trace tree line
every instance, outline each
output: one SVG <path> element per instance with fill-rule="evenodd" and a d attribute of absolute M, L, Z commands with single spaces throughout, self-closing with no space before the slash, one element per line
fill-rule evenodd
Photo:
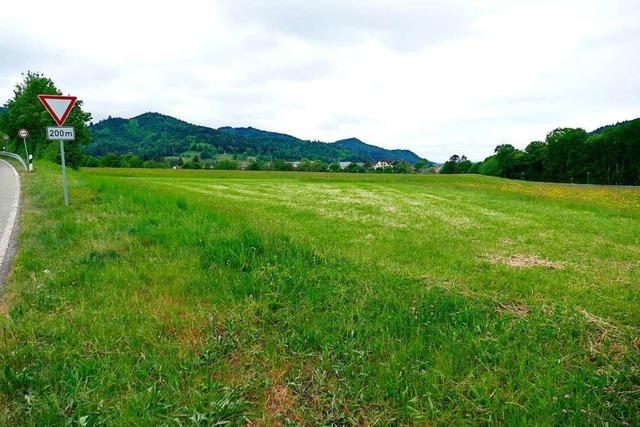
<path fill-rule="evenodd" d="M 131 153 L 122 154 L 108 153 L 102 156 L 82 155 L 79 161 L 79 166 L 90 167 L 131 168 L 165 168 L 231 170 L 276 171 L 321 172 L 370 173 L 404 174 L 417 173 L 435 173 L 434 169 L 427 160 L 423 160 L 413 165 L 405 161 L 395 161 L 384 167 L 375 168 L 373 164 L 368 162 L 361 163 L 353 162 L 343 166 L 338 162 L 325 162 L 321 160 L 304 159 L 298 162 L 292 162 L 260 156 L 252 158 L 240 155 L 234 155 L 206 161 L 199 155 L 195 155 L 186 161 L 181 157 L 165 157 L 158 156 L 151 158 L 141 157 Z"/>
<path fill-rule="evenodd" d="M 613 185 L 640 185 L 640 118 L 601 128 L 590 133 L 580 128 L 559 128 L 550 132 L 544 141 L 532 141 L 523 151 L 509 144 L 497 145 L 493 154 L 481 162 L 473 163 L 464 156 L 454 155 L 442 166 L 440 174 L 473 173 L 516 179 L 569 183 L 583 183 Z"/>

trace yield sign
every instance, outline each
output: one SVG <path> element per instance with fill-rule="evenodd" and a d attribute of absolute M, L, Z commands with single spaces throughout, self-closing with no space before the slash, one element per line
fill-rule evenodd
<path fill-rule="evenodd" d="M 58 126 L 63 126 L 77 100 L 77 97 L 71 96 L 45 95 L 38 95 L 39 99 L 46 109 L 50 114 Z"/>

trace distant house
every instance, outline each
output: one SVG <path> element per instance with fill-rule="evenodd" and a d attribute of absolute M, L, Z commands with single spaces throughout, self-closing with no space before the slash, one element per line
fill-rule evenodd
<path fill-rule="evenodd" d="M 339 162 L 340 168 L 343 170 L 347 168 L 352 162 Z"/>
<path fill-rule="evenodd" d="M 392 164 L 386 161 L 379 161 L 371 167 L 374 169 L 378 169 L 383 168 L 392 167 Z"/>

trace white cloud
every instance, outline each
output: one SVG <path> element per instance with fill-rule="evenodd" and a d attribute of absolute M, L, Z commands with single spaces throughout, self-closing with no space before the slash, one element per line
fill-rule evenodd
<path fill-rule="evenodd" d="M 307 138 L 329 141 L 353 136 L 390 148 L 409 148 L 431 159 L 443 160 L 455 152 L 478 160 L 491 153 L 496 144 L 509 143 L 522 147 L 557 126 L 593 127 L 639 116 L 639 93 L 640 8 L 635 0 L 592 1 L 588 0 L 525 1 L 491 0 L 462 1 L 404 0 L 321 0 L 313 2 L 288 0 L 241 0 L 161 2 L 116 0 L 97 7 L 80 1 L 60 0 L 54 12 L 50 2 L 25 0 L 3 5 L 0 16 L 0 98 L 8 98 L 21 73 L 29 69 L 44 72 L 64 91 L 78 95 L 97 120 L 109 115 L 126 117 L 154 110 L 207 126 L 254 126 Z"/>

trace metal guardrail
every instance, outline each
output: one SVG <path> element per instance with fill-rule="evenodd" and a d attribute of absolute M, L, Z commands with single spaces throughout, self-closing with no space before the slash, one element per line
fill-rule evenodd
<path fill-rule="evenodd" d="M 24 167 L 25 171 L 29 170 L 23 158 L 20 156 L 14 153 L 4 151 L 0 151 L 0 156 L 6 156 L 14 159 L 20 162 L 20 164 Z"/>

